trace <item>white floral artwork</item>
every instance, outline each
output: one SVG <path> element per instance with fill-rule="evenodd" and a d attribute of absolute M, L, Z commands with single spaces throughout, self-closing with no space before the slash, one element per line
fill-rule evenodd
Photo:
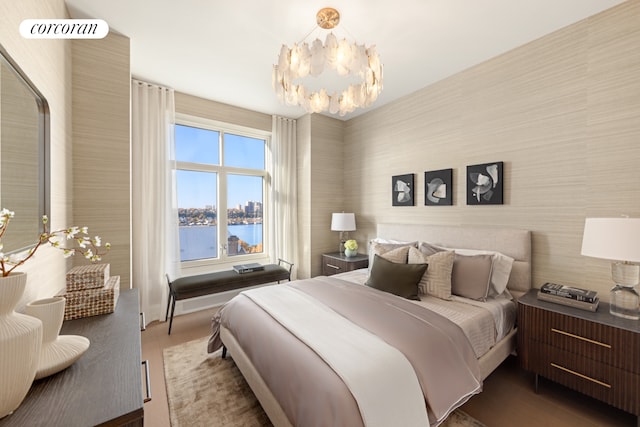
<path fill-rule="evenodd" d="M 442 169 L 444 170 L 431 171 L 425 172 L 425 205 L 432 206 L 439 206 L 452 205 L 452 194 L 453 190 L 452 183 L 452 169 Z"/>
<path fill-rule="evenodd" d="M 503 179 L 502 181 L 503 162 L 493 162 L 491 163 L 481 164 L 477 165 L 467 166 L 467 205 L 493 204 L 503 204 Z"/>
<path fill-rule="evenodd" d="M 392 202 L 393 206 L 414 206 L 414 174 L 408 174 L 406 175 L 392 176 L 392 191 L 393 195 Z"/>

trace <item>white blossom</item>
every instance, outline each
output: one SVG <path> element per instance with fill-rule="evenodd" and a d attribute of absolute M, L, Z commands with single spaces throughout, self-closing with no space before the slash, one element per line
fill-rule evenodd
<path fill-rule="evenodd" d="M 101 260 L 101 254 L 98 250 L 102 243 L 100 237 L 96 236 L 92 239 L 88 234 L 88 226 L 78 227 L 75 226 L 49 232 L 47 226 L 49 220 L 47 216 L 43 215 L 41 220 L 45 230 L 38 236 L 39 238 L 36 242 L 28 251 L 24 251 L 18 254 L 6 255 L 3 251 L 5 245 L 0 241 L 0 276 L 6 276 L 33 256 L 38 248 L 47 243 L 54 248 L 62 250 L 65 259 L 78 253 L 82 253 L 85 258 L 93 262 Z M 1 239 L 8 226 L 10 219 L 14 217 L 14 212 L 4 208 L 0 210 L 0 239 Z M 112 247 L 108 242 L 104 245 L 107 251 Z M 79 248 L 67 247 L 73 243 Z"/>

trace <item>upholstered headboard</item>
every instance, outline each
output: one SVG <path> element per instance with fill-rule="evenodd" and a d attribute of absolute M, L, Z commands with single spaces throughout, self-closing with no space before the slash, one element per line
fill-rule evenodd
<path fill-rule="evenodd" d="M 422 241 L 453 248 L 460 248 L 497 251 L 515 259 L 507 287 L 514 297 L 518 298 L 531 288 L 531 234 L 530 230 L 484 226 L 458 226 L 415 224 L 377 224 L 377 237 L 402 241 Z"/>

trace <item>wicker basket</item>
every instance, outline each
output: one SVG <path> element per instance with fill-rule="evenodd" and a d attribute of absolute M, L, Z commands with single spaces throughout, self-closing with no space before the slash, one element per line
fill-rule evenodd
<path fill-rule="evenodd" d="M 66 273 L 66 288 L 68 292 L 78 291 L 88 289 L 100 288 L 104 287 L 110 277 L 110 264 L 93 264 L 74 267 Z"/>
<path fill-rule="evenodd" d="M 58 294 L 66 298 L 65 311 L 64 320 L 69 320 L 110 313 L 114 312 L 119 294 L 120 276 L 112 276 L 102 288 L 87 289 L 76 291 L 68 291 Z"/>

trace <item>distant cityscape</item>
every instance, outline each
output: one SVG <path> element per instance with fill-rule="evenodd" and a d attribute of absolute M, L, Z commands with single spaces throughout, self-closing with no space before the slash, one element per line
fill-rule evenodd
<path fill-rule="evenodd" d="M 217 214 L 217 207 L 208 205 L 203 208 L 178 208 L 179 226 L 183 227 L 194 226 L 216 226 L 218 221 Z M 262 202 L 254 201 L 247 201 L 244 206 L 240 204 L 233 208 L 227 209 L 227 225 L 254 224 L 262 224 L 263 214 L 263 206 Z"/>

